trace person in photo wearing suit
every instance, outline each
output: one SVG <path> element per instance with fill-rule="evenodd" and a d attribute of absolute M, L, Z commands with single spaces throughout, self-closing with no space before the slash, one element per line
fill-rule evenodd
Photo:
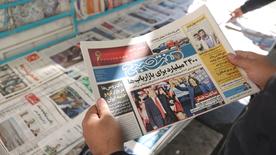
<path fill-rule="evenodd" d="M 144 90 L 146 92 L 147 96 L 148 97 L 144 100 L 145 104 L 146 111 L 149 118 L 149 121 L 154 130 L 155 129 L 156 129 L 164 126 L 165 124 L 166 112 L 157 96 L 152 88 L 148 88 Z"/>

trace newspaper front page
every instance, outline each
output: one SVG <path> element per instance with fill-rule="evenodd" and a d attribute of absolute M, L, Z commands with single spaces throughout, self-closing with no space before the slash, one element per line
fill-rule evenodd
<path fill-rule="evenodd" d="M 21 94 L 26 91 L 26 90 L 35 88 L 48 81 L 61 75 L 63 73 L 57 65 L 52 63 L 47 57 L 45 57 L 39 53 L 35 52 L 30 54 L 29 54 L 21 59 L 18 59 L 2 65 L 0 65 L 0 104 L 1 104 L 8 99 L 13 98 Z"/>
<path fill-rule="evenodd" d="M 0 130 L 1 146 L 4 147 L 0 149 L 3 153 L 1 154 L 32 154 L 36 155 L 43 154 L 61 154 L 70 151 L 73 144 L 83 141 L 81 121 L 83 119 L 84 111 L 89 108 L 90 104 L 94 102 L 88 89 L 86 89 L 84 85 L 72 79 L 66 75 L 63 75 L 37 88 L 30 91 L 19 97 L 12 100 L 1 106 L 0 113 Z"/>
<path fill-rule="evenodd" d="M 226 55 L 233 51 L 205 5 L 194 12 L 161 28 L 143 36 L 130 39 L 111 41 L 97 41 L 81 42 L 81 49 L 83 53 L 84 59 L 96 98 L 100 97 L 105 98 L 111 111 L 121 124 L 125 131 L 125 136 L 129 139 L 133 139 L 152 131 L 182 120 L 190 119 L 198 115 L 217 108 L 259 91 L 258 87 L 247 78 L 243 71 L 232 65 L 227 59 Z"/>

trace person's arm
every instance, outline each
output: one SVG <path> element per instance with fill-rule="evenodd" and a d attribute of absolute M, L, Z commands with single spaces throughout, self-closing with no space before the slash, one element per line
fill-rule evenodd
<path fill-rule="evenodd" d="M 266 5 L 274 1 L 275 0 L 248 0 L 248 1 L 243 4 L 243 5 L 236 9 L 232 12 L 231 13 L 230 15 L 232 16 L 230 20 L 228 21 L 230 21 L 242 16 L 244 14 L 250 11 L 257 9 Z"/>
<path fill-rule="evenodd" d="M 254 53 L 248 52 L 242 52 L 240 51 L 235 55 L 230 54 L 229 57 L 230 62 L 244 69 L 250 79 L 258 85 L 263 90 L 256 95 L 251 100 L 246 111 L 239 117 L 232 127 L 219 154 L 224 155 L 242 154 L 247 155 L 271 154 L 275 154 L 276 150 L 276 124 L 274 123 L 276 118 L 276 94 L 275 96 L 276 88 L 276 67 L 267 61 L 266 57 Z"/>
<path fill-rule="evenodd" d="M 240 8 L 243 13 L 244 14 L 248 12 L 262 7 L 274 1 L 275 0 L 247 0 L 249 1 L 245 2 L 245 4 L 240 7 Z"/>

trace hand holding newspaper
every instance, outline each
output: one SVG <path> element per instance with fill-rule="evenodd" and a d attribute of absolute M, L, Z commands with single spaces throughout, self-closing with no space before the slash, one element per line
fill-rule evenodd
<path fill-rule="evenodd" d="M 227 53 L 233 52 L 233 50 L 220 30 L 214 19 L 205 5 L 194 12 L 180 19 L 157 30 L 143 36 L 131 39 L 111 41 L 97 41 L 81 42 L 81 48 L 90 79 L 96 98 L 105 98 L 113 115 L 117 118 L 123 128 L 126 139 L 133 139 L 152 131 L 176 122 L 190 119 L 214 109 L 218 108 L 259 91 L 258 87 L 247 78 L 243 71 L 237 68 L 227 60 Z"/>

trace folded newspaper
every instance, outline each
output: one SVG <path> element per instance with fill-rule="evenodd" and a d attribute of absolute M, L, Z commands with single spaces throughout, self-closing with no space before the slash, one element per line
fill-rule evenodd
<path fill-rule="evenodd" d="M 243 71 L 230 63 L 227 59 L 227 53 L 232 53 L 234 52 L 227 40 L 220 30 L 214 19 L 205 5 L 194 12 L 185 16 L 174 22 L 143 36 L 131 39 L 110 41 L 93 41 L 81 42 L 81 48 L 94 93 L 97 98 L 105 98 L 112 113 L 116 117 L 123 128 L 125 135 L 127 139 L 133 139 L 152 131 L 179 121 L 184 121 L 190 119 L 214 109 L 218 108 L 259 91 L 258 87 L 248 79 Z"/>

